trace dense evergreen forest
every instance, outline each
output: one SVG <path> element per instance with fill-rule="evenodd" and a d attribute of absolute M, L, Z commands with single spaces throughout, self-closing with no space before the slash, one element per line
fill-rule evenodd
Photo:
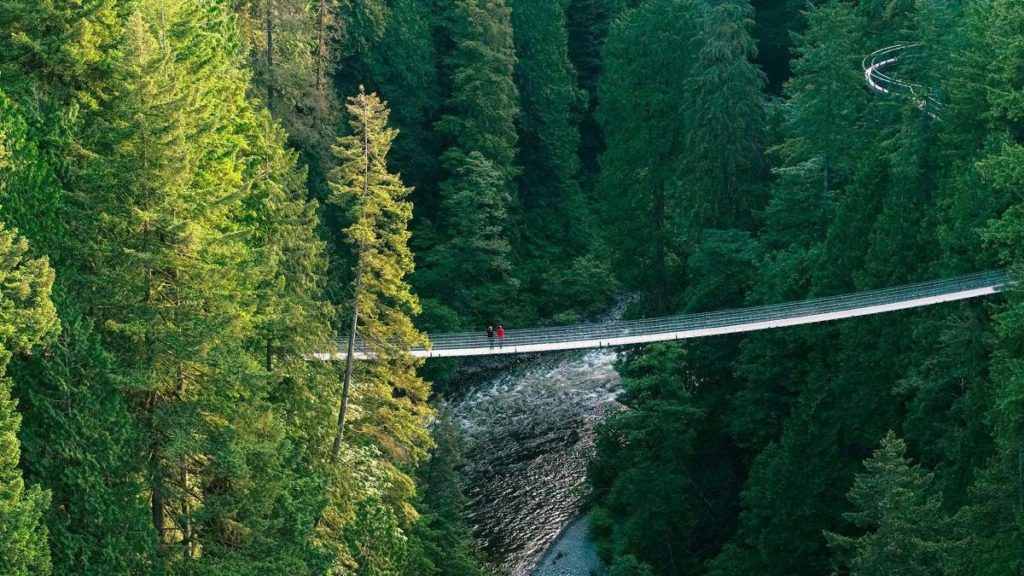
<path fill-rule="evenodd" d="M 693 312 L 843 293 L 1000 267 L 1024 274 L 1024 0 L 0 0 L 0 575 L 235 574 L 475 576 L 487 573 L 465 519 L 459 429 L 437 401 L 460 366 L 452 360 L 421 365 L 406 352 L 429 332 L 575 323 L 601 313 L 620 292 L 637 293 L 634 317 Z M 1024 569 L 1024 302 L 1014 292 L 1003 298 L 779 331 L 622 351 L 623 409 L 602 422 L 590 471 L 591 531 L 613 576 L 889 574 L 1010 575 Z M 913 43 L 898 70 L 918 91 L 869 91 L 860 63 L 866 54 L 897 43 Z M 356 363 L 306 361 L 356 331 L 375 359 Z"/>

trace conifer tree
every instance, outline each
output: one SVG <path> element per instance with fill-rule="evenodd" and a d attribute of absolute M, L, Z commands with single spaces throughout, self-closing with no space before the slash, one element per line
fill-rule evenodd
<path fill-rule="evenodd" d="M 295 114 L 295 108 L 309 101 L 315 78 L 313 67 L 314 37 L 309 33 L 314 30 L 313 17 L 308 2 L 291 0 L 238 0 L 235 8 L 241 17 L 239 28 L 245 37 L 246 48 L 251 55 L 253 74 L 252 84 L 260 98 L 272 112 L 290 116 Z M 293 122 L 286 122 L 292 132 L 301 127 Z"/>
<path fill-rule="evenodd" d="M 691 102 L 687 110 L 688 128 L 686 135 L 688 161 L 680 173 L 687 187 L 685 201 L 697 226 L 738 227 L 749 226 L 751 212 L 760 208 L 762 202 L 756 178 L 760 166 L 765 131 L 763 74 L 753 61 L 756 55 L 756 43 L 751 35 L 753 11 L 748 0 L 715 0 L 703 16 L 700 48 L 693 71 Z"/>
<path fill-rule="evenodd" d="M 409 352 L 410 347 L 426 345 L 426 337 L 413 326 L 412 319 L 421 309 L 406 279 L 415 266 L 408 245 L 412 206 L 406 199 L 411 190 L 387 169 L 387 156 L 398 131 L 388 127 L 388 109 L 376 95 L 362 91 L 347 102 L 351 134 L 339 139 L 335 149 L 339 165 L 331 179 L 332 201 L 348 212 L 350 225 L 343 231 L 355 257 L 350 309 L 346 312 L 348 351 L 344 366 L 344 382 L 330 460 L 334 469 L 329 503 L 319 527 L 321 545 L 334 551 L 340 562 L 351 562 L 367 573 L 397 573 L 410 560 L 405 533 L 419 517 L 412 505 L 414 485 L 409 473 L 426 455 L 431 443 L 425 425 L 432 412 L 426 403 L 430 388 L 415 372 L 420 363 Z M 345 488 L 369 482 L 374 488 L 354 500 Z M 358 363 L 352 355 L 357 337 L 372 358 Z M 337 551 L 340 545 L 350 552 Z"/>
<path fill-rule="evenodd" d="M 46 105 L 37 110 L 28 119 L 31 125 L 44 118 L 35 118 L 35 113 L 50 114 L 65 114 L 70 110 L 53 105 L 76 105 L 87 111 L 94 109 L 107 97 L 112 86 L 110 80 L 111 53 L 116 51 L 121 39 L 123 18 L 131 8 L 131 2 L 116 0 L 88 0 L 72 3 L 40 2 L 36 0 L 4 0 L 0 5 L 0 30 L 4 30 L 0 43 L 0 68 L 3 78 L 0 82 L 8 96 L 17 102 L 32 96 L 35 89 L 46 90 Z"/>
<path fill-rule="evenodd" d="M 105 129 L 94 124 L 118 88 L 114 70 L 123 34 L 125 5 L 108 1 L 40 8 L 8 1 L 3 16 L 18 35 L 0 39 L 0 44 L 20 56 L 9 62 L 3 80 L 20 94 L 22 106 L 0 96 L 0 132 L 8 133 L 11 157 L 0 200 L 5 219 L 28 237 L 36 253 L 48 253 L 58 273 L 54 286 L 54 300 L 62 320 L 61 336 L 46 356 L 17 356 L 10 369 L 24 418 L 22 426 L 22 467 L 27 481 L 43 486 L 52 493 L 53 504 L 45 514 L 54 573 L 101 574 L 151 570 L 154 545 L 148 514 L 140 499 L 143 464 L 137 458 L 140 438 L 119 386 L 109 377 L 109 358 L 79 306 L 79 269 L 90 255 L 88 244 L 74 240 L 96 214 L 75 209 L 68 202 L 81 179 L 97 135 Z M 22 110 L 31 110 L 31 124 L 22 118 Z M 50 33 L 64 39 L 59 45 L 51 43 Z M 30 66 L 40 60 L 46 65 Z"/>
<path fill-rule="evenodd" d="M 258 299 L 257 326 L 261 341 L 257 346 L 264 354 L 264 367 L 269 374 L 279 370 L 279 362 L 289 363 L 288 369 L 300 369 L 309 351 L 329 349 L 333 339 L 330 333 L 331 310 L 324 299 L 323 271 L 326 267 L 325 244 L 317 235 L 317 203 L 306 199 L 306 170 L 299 168 L 297 154 L 286 147 L 284 130 L 265 111 L 254 111 L 250 118 L 248 166 L 244 178 L 251 184 L 247 210 L 254 233 L 250 242 L 260 275 L 256 293 Z"/>
<path fill-rule="evenodd" d="M 612 25 L 604 51 L 605 64 L 600 83 L 597 116 L 607 142 L 607 149 L 601 157 L 601 173 L 598 189 L 609 246 L 616 246 L 615 265 L 623 280 L 644 290 L 647 312 L 664 312 L 669 308 L 668 293 L 670 285 L 679 278 L 680 270 L 674 264 L 692 238 L 679 225 L 692 206 L 681 203 L 677 175 L 686 151 L 684 136 L 688 129 L 681 108 L 698 49 L 699 11 L 693 2 L 657 0 L 627 11 Z"/>
<path fill-rule="evenodd" d="M 373 361 L 361 364 L 358 374 L 351 355 L 346 358 L 345 383 L 333 453 L 336 460 L 346 427 L 348 395 L 352 392 L 366 418 L 357 418 L 354 426 L 357 436 L 372 439 L 379 434 L 374 428 L 388 430 L 378 439 L 397 456 L 412 462 L 420 460 L 428 443 L 421 422 L 431 412 L 424 404 L 430 389 L 416 374 L 417 363 L 409 353 L 411 347 L 426 344 L 425 336 L 413 326 L 412 319 L 421 308 L 405 277 L 413 271 L 414 266 L 411 252 L 408 247 L 411 205 L 406 199 L 410 191 L 397 176 L 387 171 L 387 155 L 398 131 L 387 127 L 388 109 L 376 95 L 363 92 L 349 99 L 347 107 L 352 135 L 341 138 L 335 149 L 340 163 L 332 182 L 332 202 L 345 207 L 351 215 L 351 224 L 344 232 L 355 253 L 354 280 L 347 336 L 351 352 L 357 336 L 374 356 Z M 358 383 L 349 389 L 350 382 Z"/>
<path fill-rule="evenodd" d="M 6 373 L 7 365 L 14 353 L 27 353 L 34 347 L 47 341 L 60 329 L 55 310 L 49 297 L 54 275 L 46 259 L 33 259 L 28 256 L 28 243 L 14 232 L 0 227 L 0 284 L 4 287 L 0 305 L 0 329 L 3 337 L 0 343 L 0 368 L 3 374 L 0 383 L 0 496 L 0 563 L 11 576 L 25 576 L 50 573 L 51 563 L 43 515 L 50 502 L 50 494 L 35 486 L 26 486 L 18 465 L 20 450 L 17 436 L 21 421 L 16 409 L 16 401 L 11 394 L 11 382 Z"/>
<path fill-rule="evenodd" d="M 580 184 L 580 136 L 578 123 L 585 105 L 586 94 L 577 87 L 576 75 L 569 57 L 567 18 L 568 0 L 557 1 L 523 0 L 513 6 L 512 17 L 517 55 L 517 79 L 521 98 L 519 163 L 523 166 L 519 182 L 519 194 L 522 211 L 522 240 L 518 247 L 523 262 L 570 261 L 593 250 L 595 230 Z M 544 315 L 560 312 L 567 302 L 558 302 L 557 279 L 546 266 L 523 273 L 532 297 L 540 304 Z M 611 279 L 591 279 L 604 284 Z"/>
<path fill-rule="evenodd" d="M 129 22 L 121 96 L 107 113 L 111 129 L 87 181 L 88 203 L 77 207 L 84 213 L 98 213 L 90 234 L 93 263 L 83 278 L 86 310 L 94 314 L 106 348 L 112 353 L 112 378 L 127 390 L 134 417 L 142 431 L 146 489 L 162 569 L 172 572 L 198 570 L 246 573 L 293 569 L 307 562 L 302 531 L 292 531 L 292 512 L 312 518 L 313 510 L 286 509 L 300 472 L 287 467 L 292 454 L 282 422 L 268 396 L 276 381 L 265 372 L 267 341 L 271 342 L 272 361 L 283 353 L 277 347 L 294 345 L 280 316 L 300 312 L 293 320 L 305 322 L 317 305 L 295 307 L 295 298 L 269 298 L 268 286 L 301 278 L 301 270 L 281 268 L 294 261 L 287 252 L 307 239 L 288 227 L 306 225 L 308 209 L 274 187 L 291 187 L 287 156 L 276 159 L 255 143 L 269 131 L 252 116 L 252 104 L 246 99 L 247 77 L 239 66 L 230 39 L 235 34 L 230 15 L 223 7 L 207 10 L 188 1 L 145 2 Z M 268 221 L 290 236 L 266 240 Z M 272 279 L 268 284 L 261 264 L 269 264 Z M 265 179 L 254 175 L 256 169 L 270 171 Z M 282 311 L 267 308 L 272 300 Z"/>
<path fill-rule="evenodd" d="M 509 187 L 519 170 L 515 165 L 517 137 L 515 119 L 520 110 L 518 93 L 514 83 L 515 57 L 510 8 L 504 0 L 453 0 L 443 21 L 454 45 L 445 62 L 445 68 L 452 78 L 451 94 L 445 104 L 445 113 L 437 127 L 455 143 L 447 153 L 446 165 L 454 166 L 469 153 L 476 151 L 495 164 Z"/>
<path fill-rule="evenodd" d="M 62 317 L 61 335 L 46 357 L 35 355 L 14 362 L 11 372 L 26 409 L 22 431 L 25 476 L 45 486 L 53 496 L 46 517 L 54 574 L 96 575 L 153 571 L 155 552 L 155 536 L 145 502 L 138 497 L 145 490 L 140 478 L 145 465 L 138 458 L 142 437 L 129 412 L 128 403 L 110 375 L 110 360 L 89 320 L 74 308 L 64 287 L 54 298 Z"/>
<path fill-rule="evenodd" d="M 819 7 L 810 7 L 807 13 L 807 31 L 800 37 L 793 66 L 796 75 L 785 87 L 791 97 L 787 103 L 785 127 L 787 138 L 778 151 L 790 173 L 798 170 L 820 184 L 821 196 L 826 199 L 834 186 L 841 186 L 850 179 L 857 152 L 855 147 L 863 142 L 856 132 L 859 128 L 858 122 L 869 102 L 860 88 L 864 81 L 859 65 L 865 48 L 860 35 L 864 24 L 849 3 L 834 0 Z"/>
<path fill-rule="evenodd" d="M 417 482 L 424 514 L 420 523 L 421 538 L 425 545 L 424 551 L 437 573 L 456 576 L 482 576 L 479 554 L 475 547 L 473 536 L 464 518 L 467 505 L 461 469 L 464 465 L 462 432 L 453 421 L 451 414 L 442 409 L 432 429 L 432 434 L 435 444 L 430 456 L 420 467 L 417 474 Z"/>
<path fill-rule="evenodd" d="M 598 458 L 593 460 L 588 471 L 595 495 L 616 518 L 619 528 L 609 542 L 615 557 L 606 560 L 629 565 L 629 557 L 634 556 L 655 567 L 660 573 L 681 574 L 695 570 L 694 557 L 689 546 L 693 545 L 694 515 L 698 489 L 688 465 L 693 455 L 696 432 L 704 415 L 701 409 L 694 405 L 687 381 L 689 369 L 685 350 L 675 345 L 655 345 L 622 363 L 624 391 L 620 399 L 629 409 L 604 421 L 598 429 Z"/>
<path fill-rule="evenodd" d="M 519 279 L 511 273 L 511 243 L 515 241 L 515 224 L 509 217 L 518 200 L 515 187 L 517 143 L 515 120 L 519 110 L 518 94 L 514 82 L 515 58 L 510 10 L 504 0 L 456 0 L 443 6 L 442 25 L 454 45 L 442 68 L 451 76 L 451 90 L 437 128 L 451 143 L 440 158 L 447 177 L 441 184 L 442 210 L 438 217 L 441 239 L 437 248 L 425 258 L 426 268 L 419 282 L 434 308 L 446 308 L 447 295 L 453 290 L 457 293 L 455 312 L 477 324 L 500 313 L 513 317 L 524 315 L 513 298 Z M 449 258 L 451 254 L 469 255 L 460 251 L 460 245 L 488 245 L 488 253 L 477 255 L 482 266 L 466 278 L 462 264 Z M 459 220 L 474 211 L 478 218 L 487 218 L 485 226 L 470 231 Z M 497 310 L 491 304 L 496 297 L 503 301 Z M 468 307 L 474 301 L 488 306 Z M 476 184 L 487 184 L 479 189 L 469 187 Z"/>
<path fill-rule="evenodd" d="M 851 575 L 858 576 L 882 573 L 893 573 L 922 576 L 948 573 L 944 570 L 956 549 L 952 536 L 952 525 L 942 508 L 941 499 L 932 486 L 934 475 L 926 472 L 906 458 L 906 444 L 890 431 L 870 458 L 864 462 L 865 472 L 857 475 L 848 497 L 857 510 L 843 516 L 867 533 L 855 537 L 826 533 L 829 543 L 839 560 L 839 565 L 847 567 Z"/>
<path fill-rule="evenodd" d="M 510 224 L 508 207 L 512 201 L 500 169 L 479 152 L 474 151 L 459 162 L 455 171 L 441 186 L 443 200 L 442 209 L 448 222 L 446 226 L 446 240 L 432 250 L 426 264 L 433 267 L 430 278 L 440 286 L 443 279 L 458 277 L 460 282 L 450 285 L 443 299 L 443 304 L 460 312 L 468 318 L 481 319 L 510 308 L 515 298 L 515 288 L 520 284 L 515 276 L 511 240 L 508 235 Z"/>
<path fill-rule="evenodd" d="M 312 171 L 313 185 L 319 188 L 330 160 L 330 145 L 334 135 L 337 103 L 328 83 L 334 68 L 333 50 L 338 36 L 334 3 L 323 0 L 312 2 L 305 0 L 234 0 L 234 9 L 240 15 L 238 28 L 242 38 L 242 49 L 249 53 L 253 76 L 250 83 L 252 96 L 260 99 L 276 119 L 283 124 L 289 139 L 303 154 Z"/>
<path fill-rule="evenodd" d="M 350 36 L 342 47 L 347 57 L 341 64 L 338 74 L 339 89 L 347 93 L 356 93 L 361 84 L 387 95 L 391 110 L 390 121 L 399 131 L 389 157 L 389 167 L 402 174 L 404 183 L 416 187 L 411 197 L 418 217 L 426 217 L 429 223 L 435 221 L 439 206 L 437 185 L 441 175 L 437 160 L 440 154 L 441 140 L 433 125 L 437 120 L 443 97 L 439 69 L 439 42 L 434 38 L 438 6 L 415 0 L 394 0 L 384 11 L 383 22 L 377 22 L 375 28 L 379 28 L 379 35 Z M 370 18 L 362 16 L 355 19 L 361 24 Z M 366 3 L 368 11 L 374 3 Z"/>

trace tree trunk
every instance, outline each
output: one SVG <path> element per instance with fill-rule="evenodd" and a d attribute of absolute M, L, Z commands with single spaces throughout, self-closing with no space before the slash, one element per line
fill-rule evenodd
<path fill-rule="evenodd" d="M 274 111 L 274 35 L 274 18 L 273 14 L 274 10 L 274 0 L 267 0 L 265 20 L 266 28 L 266 54 L 267 76 L 267 106 L 269 110 Z"/>
<path fill-rule="evenodd" d="M 151 514 L 153 525 L 158 537 L 158 545 L 161 549 L 163 545 L 165 528 L 164 501 L 162 475 L 160 471 L 159 456 L 158 450 L 153 449 L 150 456 L 151 474 L 152 478 L 151 491 Z"/>
<path fill-rule="evenodd" d="M 823 158 L 823 200 L 828 201 L 830 171 L 829 160 L 827 156 Z"/>
<path fill-rule="evenodd" d="M 191 511 L 191 504 L 189 498 L 189 487 L 188 489 L 189 477 L 186 460 L 182 467 L 181 477 L 183 496 L 183 508 L 184 524 L 182 531 L 184 550 L 184 556 L 187 561 L 192 559 L 193 553 L 193 540 Z"/>
<path fill-rule="evenodd" d="M 330 17 L 330 6 L 328 0 L 320 0 L 319 5 L 317 19 L 317 44 L 315 56 L 315 86 L 318 93 L 323 93 L 326 85 L 326 77 L 330 59 L 330 39 L 329 35 Z"/>
<path fill-rule="evenodd" d="M 362 272 L 360 265 L 357 274 L 351 324 L 347 350 L 341 404 L 338 417 L 337 428 L 333 444 L 331 462 L 336 463 L 340 453 L 340 449 L 344 434 L 344 429 L 347 411 L 353 364 L 354 348 L 359 313 L 358 304 L 358 297 L 361 286 Z"/>
<path fill-rule="evenodd" d="M 666 202 L 664 190 L 659 187 L 655 194 L 653 209 L 653 216 L 655 228 L 655 250 L 653 266 L 653 291 L 657 312 L 663 312 L 666 306 L 665 292 L 667 279 L 666 264 L 666 238 L 665 223 Z"/>

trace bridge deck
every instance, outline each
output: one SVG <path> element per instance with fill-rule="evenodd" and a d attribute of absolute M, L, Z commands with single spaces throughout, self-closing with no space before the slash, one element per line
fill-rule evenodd
<path fill-rule="evenodd" d="M 660 318 L 558 327 L 509 330 L 502 345 L 491 346 L 483 332 L 430 335 L 431 349 L 412 349 L 413 356 L 423 358 L 459 357 L 502 354 L 517 354 L 564 350 L 610 347 L 748 332 L 878 314 L 986 296 L 1006 290 L 1010 283 L 1007 271 L 991 271 L 953 278 L 845 295 L 779 304 Z M 315 355 L 319 360 L 344 359 L 344 347 L 339 347 L 340 352 Z M 365 348 L 357 346 L 357 358 L 365 359 L 367 355 Z"/>

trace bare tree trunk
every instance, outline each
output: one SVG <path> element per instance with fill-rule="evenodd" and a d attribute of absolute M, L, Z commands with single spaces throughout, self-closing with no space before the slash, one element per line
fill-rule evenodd
<path fill-rule="evenodd" d="M 829 188 L 830 168 L 828 156 L 823 158 L 823 200 L 828 200 Z"/>
<path fill-rule="evenodd" d="M 188 486 L 189 480 L 187 461 L 182 465 L 181 477 L 183 496 L 183 513 L 184 517 L 183 536 L 184 554 L 186 561 L 191 560 L 193 556 L 193 536 L 191 511 L 191 503 L 189 499 L 189 490 Z"/>
<path fill-rule="evenodd" d="M 348 343 L 343 385 L 341 404 L 339 411 L 337 427 L 332 450 L 331 463 L 336 463 L 340 453 L 340 449 L 344 436 L 344 429 L 348 405 L 354 356 L 354 347 L 359 314 L 358 303 L 358 295 L 361 288 L 362 271 L 360 266 L 357 273 L 351 325 Z"/>
<path fill-rule="evenodd" d="M 273 372 L 273 353 L 272 340 L 269 336 L 266 341 L 265 362 L 265 368 L 268 373 Z"/>
<path fill-rule="evenodd" d="M 274 107 L 274 55 L 274 0 L 267 0 L 265 17 L 266 33 L 266 50 L 267 72 L 267 106 L 273 113 Z"/>
<path fill-rule="evenodd" d="M 165 527 L 164 504 L 163 486 L 162 477 L 159 470 L 159 457 L 155 449 L 150 456 L 150 463 L 153 469 L 153 479 L 151 489 L 151 512 L 153 525 L 158 537 L 158 544 L 162 547 L 164 536 Z"/>
<path fill-rule="evenodd" d="M 317 27 L 318 33 L 315 57 L 315 86 L 318 93 L 322 93 L 325 89 L 326 85 L 326 77 L 331 57 L 329 28 L 331 24 L 330 2 L 327 0 L 320 0 L 318 9 L 317 20 Z"/>

